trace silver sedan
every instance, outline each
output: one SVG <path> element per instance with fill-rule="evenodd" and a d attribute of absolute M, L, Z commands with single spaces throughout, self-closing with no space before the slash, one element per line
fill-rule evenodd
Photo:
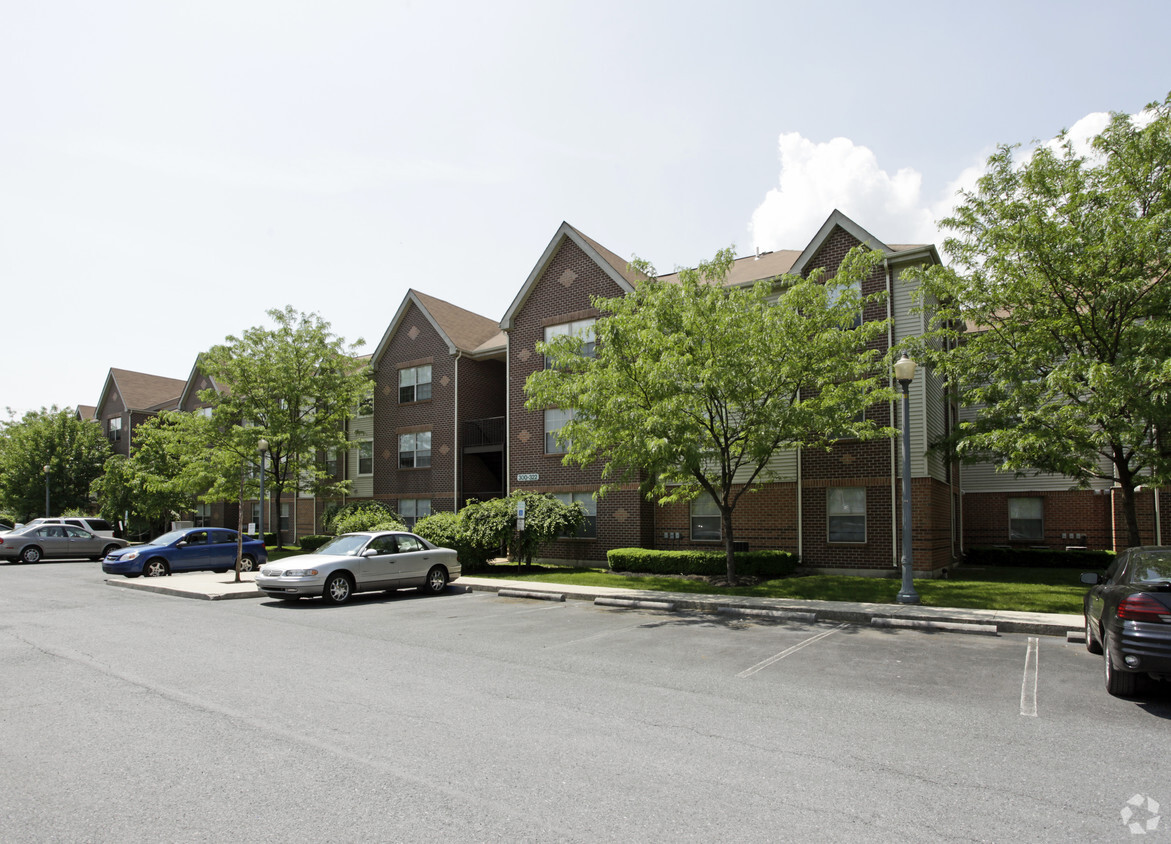
<path fill-rule="evenodd" d="M 437 594 L 462 573 L 456 550 L 437 546 L 414 534 L 402 532 L 356 532 L 336 537 L 314 552 L 266 563 L 257 574 L 256 586 L 268 596 L 284 599 L 320 596 L 328 603 L 339 604 L 347 602 L 355 592 L 416 587 L 422 593 Z"/>
<path fill-rule="evenodd" d="M 25 563 L 35 563 L 43 559 L 56 559 L 85 558 L 100 560 L 112 551 L 126 547 L 129 543 L 123 539 L 99 536 L 83 528 L 61 524 L 44 524 L 29 526 L 0 535 L 0 558 Z"/>

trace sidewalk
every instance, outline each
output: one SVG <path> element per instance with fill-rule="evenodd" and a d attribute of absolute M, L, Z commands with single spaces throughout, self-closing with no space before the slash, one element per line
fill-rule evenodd
<path fill-rule="evenodd" d="M 1037 613 L 898 605 L 704 595 L 602 587 L 587 587 L 466 576 L 454 581 L 450 590 L 504 592 L 505 596 L 555 600 L 588 600 L 604 605 L 666 610 L 685 610 L 807 620 L 847 622 L 880 626 L 907 627 L 977 633 L 1015 633 L 1060 636 L 1070 641 L 1082 641 L 1084 621 L 1080 615 Z M 107 578 L 106 583 L 112 586 L 203 600 L 217 600 L 264 597 L 256 588 L 252 573 L 241 574 L 241 583 L 236 583 L 234 573 L 195 572 L 177 574 L 161 578 Z"/>

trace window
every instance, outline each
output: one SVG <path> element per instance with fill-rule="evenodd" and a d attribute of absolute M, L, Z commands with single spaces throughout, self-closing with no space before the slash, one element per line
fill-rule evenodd
<path fill-rule="evenodd" d="M 119 416 L 108 419 L 107 436 L 110 442 L 118 442 L 121 438 L 122 427 L 123 419 Z"/>
<path fill-rule="evenodd" d="M 562 536 L 576 538 L 597 538 L 597 505 L 593 494 L 588 492 L 576 492 L 572 493 L 554 493 L 552 497 L 565 504 L 578 504 L 585 510 L 586 517 L 575 534 L 562 534 Z"/>
<path fill-rule="evenodd" d="M 202 407 L 197 410 L 196 413 L 201 416 L 209 419 L 213 417 L 214 408 L 209 406 L 205 407 Z"/>
<path fill-rule="evenodd" d="M 250 523 L 254 525 L 258 529 L 260 525 L 261 505 L 259 502 L 252 502 L 251 505 Z"/>
<path fill-rule="evenodd" d="M 404 404 L 431 399 L 432 375 L 432 365 L 422 365 L 399 370 L 399 403 Z"/>
<path fill-rule="evenodd" d="M 1039 498 L 1008 498 L 1009 522 L 1009 539 L 1020 541 L 1039 541 L 1044 538 L 1043 527 L 1043 500 Z"/>
<path fill-rule="evenodd" d="M 399 468 L 425 468 L 431 466 L 431 431 L 399 435 Z"/>
<path fill-rule="evenodd" d="M 722 537 L 722 526 L 719 508 L 710 494 L 704 493 L 691 502 L 690 508 L 691 536 L 692 540 L 707 541 L 719 541 Z"/>
<path fill-rule="evenodd" d="M 208 527 L 211 523 L 211 506 L 209 503 L 201 502 L 196 504 L 193 520 L 196 527 Z"/>
<path fill-rule="evenodd" d="M 291 526 L 290 513 L 290 504 L 286 502 L 282 502 L 280 505 L 280 514 L 279 527 L 282 532 L 288 532 Z"/>
<path fill-rule="evenodd" d="M 866 490 L 862 487 L 840 487 L 827 489 L 827 508 L 828 542 L 861 543 L 866 542 Z"/>
<path fill-rule="evenodd" d="M 581 342 L 580 354 L 584 357 L 591 358 L 595 356 L 596 345 L 594 332 L 595 318 L 588 318 L 546 327 L 544 331 L 544 342 L 549 343 L 562 336 L 568 336 L 577 337 Z M 550 368 L 552 364 L 550 359 L 545 357 L 545 368 Z"/>
<path fill-rule="evenodd" d="M 570 441 L 561 437 L 560 432 L 567 422 L 575 418 L 575 410 L 550 409 L 544 412 L 545 454 L 565 454 L 568 450 Z"/>
<path fill-rule="evenodd" d="M 362 441 L 358 445 L 358 475 L 369 475 L 373 474 L 373 440 Z"/>
<path fill-rule="evenodd" d="M 826 281 L 829 299 L 829 305 L 833 307 L 849 292 L 851 298 L 860 299 L 862 294 L 861 281 L 857 280 L 848 285 L 835 283 L 834 278 Z M 855 316 L 852 326 L 854 328 L 860 327 L 863 321 L 863 314 L 860 307 Z"/>
<path fill-rule="evenodd" d="M 324 470 L 329 477 L 336 477 L 338 473 L 338 453 L 337 449 L 328 449 L 325 453 Z"/>
<path fill-rule="evenodd" d="M 413 528 L 418 520 L 431 515 L 431 499 L 403 499 L 399 501 L 398 510 L 403 522 L 408 528 Z"/>
<path fill-rule="evenodd" d="M 372 389 L 359 401 L 358 414 L 360 416 L 371 416 L 374 411 L 374 397 Z"/>

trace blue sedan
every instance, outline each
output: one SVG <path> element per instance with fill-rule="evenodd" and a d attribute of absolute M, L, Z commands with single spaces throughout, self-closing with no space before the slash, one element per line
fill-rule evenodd
<path fill-rule="evenodd" d="M 223 528 L 188 528 L 171 531 L 144 545 L 130 547 L 108 554 L 103 561 L 103 572 L 107 574 L 121 574 L 130 578 L 141 576 L 151 577 L 168 575 L 173 572 L 206 570 L 225 572 L 236 567 L 237 531 Z M 268 560 L 262 540 L 245 537 L 240 565 L 241 571 L 255 571 Z"/>

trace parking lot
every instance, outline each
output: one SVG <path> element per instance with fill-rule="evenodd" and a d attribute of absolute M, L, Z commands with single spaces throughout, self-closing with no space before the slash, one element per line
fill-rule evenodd
<path fill-rule="evenodd" d="M 1121 813 L 1137 795 L 1171 807 L 1164 748 L 1171 698 L 1163 688 L 1135 702 L 1110 698 L 1102 688 L 1100 659 L 1058 637 L 964 634 L 605 608 L 582 602 L 549 603 L 455 590 L 431 599 L 410 593 L 360 595 L 348 606 L 256 600 L 205 602 L 107 587 L 94 563 L 0 566 L 0 670 L 9 681 L 0 692 L 0 807 L 20 840 L 204 838 L 212 840 L 713 840 L 879 840 L 1127 840 L 1131 835 Z M 1154 818 L 1143 801 L 1130 817 Z"/>

